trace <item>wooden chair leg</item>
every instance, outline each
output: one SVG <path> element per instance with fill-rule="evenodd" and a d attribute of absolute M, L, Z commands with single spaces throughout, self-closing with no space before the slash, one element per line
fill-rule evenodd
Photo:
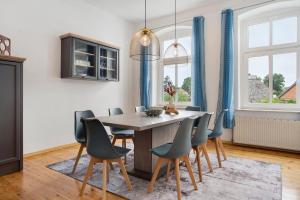
<path fill-rule="evenodd" d="M 186 168 L 187 168 L 192 182 L 194 186 L 195 191 L 196 190 L 198 189 L 197 186 L 193 173 L 190 161 L 188 157 L 189 156 L 184 156 L 183 158 L 186 164 Z"/>
<path fill-rule="evenodd" d="M 85 178 L 84 179 L 80 193 L 80 195 L 81 197 L 83 193 L 86 186 L 88 180 L 91 175 L 92 175 L 94 162 L 93 158 L 92 157 L 89 163 Z"/>
<path fill-rule="evenodd" d="M 109 163 L 110 169 L 114 170 L 114 168 L 112 164 L 113 163 L 109 161 Z M 110 170 L 109 169 L 109 171 L 110 171 Z"/>
<path fill-rule="evenodd" d="M 227 158 L 223 144 L 223 143 L 220 137 L 219 136 L 218 141 L 223 157 L 224 157 L 224 160 L 227 160 Z"/>
<path fill-rule="evenodd" d="M 169 179 L 170 171 L 171 161 L 168 161 L 167 167 L 166 180 L 167 182 Z"/>
<path fill-rule="evenodd" d="M 116 137 L 114 135 L 113 138 L 112 145 L 114 146 L 116 142 Z"/>
<path fill-rule="evenodd" d="M 181 188 L 180 179 L 179 164 L 179 159 L 175 159 L 175 174 L 176 178 L 177 194 L 178 200 L 181 200 Z"/>
<path fill-rule="evenodd" d="M 109 178 L 110 166 L 111 162 L 107 161 L 107 165 L 106 174 L 106 179 L 107 181 L 105 182 L 109 183 Z"/>
<path fill-rule="evenodd" d="M 124 137 L 122 140 L 122 147 L 125 148 L 126 148 L 126 140 Z M 126 165 L 127 158 L 126 154 L 124 157 L 124 162 Z"/>
<path fill-rule="evenodd" d="M 76 158 L 75 163 L 73 167 L 72 174 L 74 174 L 77 166 L 80 158 L 83 150 L 85 146 L 83 145 L 85 144 L 81 144 Z"/>
<path fill-rule="evenodd" d="M 202 182 L 202 172 L 201 163 L 200 154 L 199 147 L 197 147 L 196 150 L 196 161 L 197 159 L 198 170 L 199 182 Z"/>
<path fill-rule="evenodd" d="M 211 173 L 212 172 L 213 172 L 212 166 L 210 160 L 207 150 L 206 144 L 204 144 L 203 146 L 202 144 L 202 149 L 205 156 L 208 167 Z"/>
<path fill-rule="evenodd" d="M 217 139 L 214 139 L 214 141 L 216 149 L 217 156 L 218 162 L 220 169 L 222 167 L 220 155 L 220 153 L 218 141 Z"/>
<path fill-rule="evenodd" d="M 121 159 L 121 157 L 118 161 L 121 171 L 127 185 L 129 191 L 133 190 L 132 189 L 132 186 L 128 176 L 127 172 L 123 163 Z"/>
<path fill-rule="evenodd" d="M 163 159 L 162 158 L 158 158 L 155 168 L 155 169 L 150 182 L 148 186 L 148 193 L 152 192 L 153 191 L 153 187 L 157 177 L 160 170 L 161 165 L 163 161 Z M 179 163 L 178 164 L 179 166 Z"/>
<path fill-rule="evenodd" d="M 106 195 L 107 185 L 107 168 L 108 164 L 107 160 L 103 160 L 103 168 L 102 183 L 102 190 L 103 194 L 102 199 L 105 200 L 107 199 Z"/>

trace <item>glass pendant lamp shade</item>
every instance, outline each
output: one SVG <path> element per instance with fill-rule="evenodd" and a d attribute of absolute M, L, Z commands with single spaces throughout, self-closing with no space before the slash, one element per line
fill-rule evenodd
<path fill-rule="evenodd" d="M 144 61 L 152 61 L 159 60 L 160 58 L 160 44 L 158 39 L 154 32 L 147 28 L 146 11 L 146 2 L 147 4 L 146 0 L 145 1 L 145 23 L 144 27 L 133 35 L 131 40 L 130 47 L 130 57 L 135 60 Z"/>
<path fill-rule="evenodd" d="M 170 45 L 166 50 L 164 56 L 164 58 L 169 58 L 182 57 L 186 57 L 186 59 L 188 59 L 188 55 L 186 50 L 181 44 L 176 41 Z M 188 60 L 187 61 L 188 63 Z"/>
<path fill-rule="evenodd" d="M 142 60 L 152 61 L 160 59 L 160 45 L 159 41 L 157 37 L 150 29 L 144 28 L 134 34 L 131 40 L 130 49 L 130 57 L 135 60 L 139 60 L 144 59 Z"/>

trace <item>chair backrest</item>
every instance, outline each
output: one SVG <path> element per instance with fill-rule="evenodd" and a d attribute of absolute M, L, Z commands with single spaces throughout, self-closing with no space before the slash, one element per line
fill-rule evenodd
<path fill-rule="evenodd" d="M 87 135 L 86 149 L 88 154 L 94 157 L 111 159 L 112 158 L 116 158 L 120 156 L 114 150 L 108 135 L 102 123 L 97 119 L 82 119 L 83 123 L 84 122 Z"/>
<path fill-rule="evenodd" d="M 91 110 L 87 110 L 85 111 L 75 111 L 75 124 L 74 122 L 75 127 L 74 131 L 75 135 L 75 138 L 77 142 L 81 143 L 85 143 L 86 141 L 86 131 L 84 127 L 84 125 L 81 121 L 82 118 L 93 118 L 95 117 L 93 112 Z"/>
<path fill-rule="evenodd" d="M 139 106 L 135 107 L 135 112 L 145 112 L 146 110 L 145 106 Z"/>
<path fill-rule="evenodd" d="M 197 145 L 197 146 L 201 144 L 206 144 L 208 138 L 207 129 L 208 131 L 208 126 L 212 113 L 205 113 L 200 119 L 200 120 L 194 135 L 192 139 L 192 144 L 193 146 Z"/>
<path fill-rule="evenodd" d="M 200 113 L 201 109 L 200 106 L 188 106 L 184 109 L 187 111 L 199 111 Z M 194 127 L 197 127 L 199 123 L 200 118 L 197 118 L 194 123 Z"/>
<path fill-rule="evenodd" d="M 109 116 L 119 115 L 124 114 L 121 108 L 110 108 L 108 109 L 109 113 Z M 111 132 L 122 130 L 123 129 L 112 127 L 110 127 Z"/>
<path fill-rule="evenodd" d="M 223 132 L 223 120 L 225 112 L 229 111 L 227 110 L 229 109 L 225 109 L 221 111 L 217 117 L 216 122 L 215 120 L 215 125 L 213 131 L 214 135 L 217 136 L 221 136 Z"/>
<path fill-rule="evenodd" d="M 200 106 L 187 106 L 185 109 L 185 110 L 190 111 L 201 111 L 201 110 Z"/>
<path fill-rule="evenodd" d="M 188 155 L 191 149 L 191 134 L 194 122 L 195 119 L 189 118 L 185 118 L 181 123 L 178 129 L 172 145 L 169 151 L 166 155 L 166 157 L 171 158 L 178 158 L 185 155 Z"/>

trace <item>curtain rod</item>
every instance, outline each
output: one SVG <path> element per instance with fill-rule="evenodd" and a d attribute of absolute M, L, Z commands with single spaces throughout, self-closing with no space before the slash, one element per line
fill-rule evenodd
<path fill-rule="evenodd" d="M 242 10 L 244 9 L 253 7 L 266 4 L 272 2 L 277 1 L 275 0 L 270 0 L 266 1 L 250 5 L 234 9 L 233 10 L 233 11 L 237 11 Z M 155 30 L 163 28 L 167 28 L 168 27 L 176 25 L 173 23 L 171 24 L 169 24 L 157 27 L 151 28 L 151 30 Z M 193 18 L 189 18 L 191 19 L 187 19 L 182 21 L 177 22 L 177 24 L 181 24 L 183 23 L 190 22 L 194 19 Z"/>

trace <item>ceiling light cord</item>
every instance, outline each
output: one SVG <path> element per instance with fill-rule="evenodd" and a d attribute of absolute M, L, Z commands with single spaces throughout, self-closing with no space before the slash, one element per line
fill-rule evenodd
<path fill-rule="evenodd" d="M 177 9 L 177 4 L 176 6 L 177 1 L 175 0 L 175 43 L 177 40 L 177 32 L 176 34 L 177 24 L 176 26 L 177 22 L 177 17 L 176 13 Z"/>
<path fill-rule="evenodd" d="M 144 26 L 145 30 L 147 26 L 147 20 L 146 19 L 147 15 L 146 11 L 147 13 L 147 1 L 145 0 L 145 6 L 144 4 L 145 8 L 145 16 L 144 20 L 145 19 L 144 24 L 145 28 Z"/>

